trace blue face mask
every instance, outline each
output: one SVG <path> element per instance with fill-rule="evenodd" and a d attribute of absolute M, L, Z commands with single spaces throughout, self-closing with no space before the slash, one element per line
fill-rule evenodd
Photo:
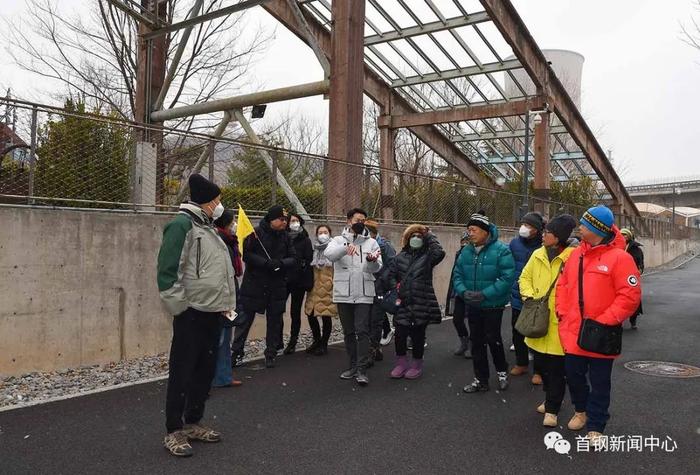
<path fill-rule="evenodd" d="M 422 238 L 420 237 L 411 237 L 409 241 L 409 246 L 413 249 L 419 249 L 423 246 L 424 242 Z"/>

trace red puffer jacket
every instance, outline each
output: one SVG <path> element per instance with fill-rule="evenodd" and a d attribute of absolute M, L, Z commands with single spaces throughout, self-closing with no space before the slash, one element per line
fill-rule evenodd
<path fill-rule="evenodd" d="M 625 250 L 625 240 L 617 227 L 613 226 L 615 236 L 611 242 L 593 247 L 585 241 L 571 254 L 558 281 L 556 292 L 556 311 L 560 319 L 559 328 L 560 339 L 565 353 L 596 358 L 614 358 L 616 357 L 589 352 L 581 349 L 577 343 L 582 319 L 580 314 L 578 294 L 579 262 L 583 256 L 584 308 L 585 316 L 605 325 L 618 325 L 631 316 L 639 306 L 641 296 L 640 275 L 633 259 Z"/>

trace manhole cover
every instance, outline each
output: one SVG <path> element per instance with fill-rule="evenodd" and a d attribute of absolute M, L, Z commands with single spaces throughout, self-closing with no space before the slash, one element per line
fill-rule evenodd
<path fill-rule="evenodd" d="M 639 373 L 647 375 L 674 378 L 687 378 L 700 377 L 700 368 L 684 364 L 670 362 L 652 361 L 632 361 L 624 364 L 627 369 Z"/>

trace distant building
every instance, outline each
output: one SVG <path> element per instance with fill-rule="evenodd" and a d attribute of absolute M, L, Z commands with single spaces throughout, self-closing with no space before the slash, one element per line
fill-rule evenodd
<path fill-rule="evenodd" d="M 672 222 L 674 212 L 673 208 L 668 208 L 652 203 L 635 203 L 642 216 L 660 220 L 666 222 Z M 674 220 L 676 225 L 691 227 L 696 228 L 700 228 L 700 209 L 691 207 L 677 206 L 675 209 L 675 218 Z"/>

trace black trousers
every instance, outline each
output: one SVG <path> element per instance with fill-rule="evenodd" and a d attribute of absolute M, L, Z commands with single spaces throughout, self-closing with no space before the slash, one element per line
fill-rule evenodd
<path fill-rule="evenodd" d="M 362 370 L 367 369 L 369 358 L 369 333 L 372 304 L 355 304 L 339 303 L 337 306 L 343 330 L 346 349 L 349 359 L 349 368 L 356 368 Z"/>
<path fill-rule="evenodd" d="M 290 342 L 296 343 L 300 332 L 301 322 L 301 310 L 306 290 L 299 288 L 288 288 L 288 299 L 291 294 L 290 316 L 291 320 L 290 338 Z M 282 324 L 279 331 L 279 341 L 283 342 L 283 330 L 284 322 L 282 319 Z"/>
<path fill-rule="evenodd" d="M 469 333 L 466 324 L 465 320 L 466 316 L 465 311 L 465 303 L 461 298 L 457 297 L 455 299 L 453 320 L 453 324 L 460 338 L 469 337 Z"/>
<path fill-rule="evenodd" d="M 422 359 L 424 354 L 424 347 L 426 335 L 427 325 L 405 325 L 397 324 L 395 331 L 395 340 L 396 356 L 405 356 L 407 353 L 407 340 L 410 335 L 412 343 L 412 355 L 414 359 Z"/>
<path fill-rule="evenodd" d="M 312 332 L 314 342 L 321 342 L 324 346 L 328 344 L 332 331 L 332 321 L 330 316 L 321 316 L 323 327 L 323 331 L 321 334 L 321 327 L 319 324 L 318 318 L 314 315 L 308 315 L 307 319 Z"/>
<path fill-rule="evenodd" d="M 182 429 L 184 423 L 191 424 L 199 422 L 203 417 L 206 399 L 214 377 L 217 361 L 219 340 L 222 326 L 222 313 L 210 313 L 188 308 L 185 312 L 173 318 L 173 333 L 169 361 L 169 372 L 166 397 L 166 428 L 169 433 Z"/>
<path fill-rule="evenodd" d="M 512 325 L 512 340 L 515 348 L 516 360 L 516 366 L 529 366 L 529 360 L 528 356 L 529 350 L 524 340 L 524 336 L 518 332 L 515 328 L 516 323 L 521 312 L 521 309 L 512 308 L 512 317 L 511 321 Z"/>
<path fill-rule="evenodd" d="M 283 312 L 276 311 L 272 311 L 268 308 L 266 312 L 266 342 L 265 357 L 275 357 L 277 353 L 277 349 L 282 340 L 280 339 L 281 335 Z M 234 329 L 234 333 L 232 347 L 232 357 L 234 358 L 244 354 L 245 343 L 255 318 L 255 313 L 241 307 L 236 323 L 240 318 L 240 323 Z M 275 304 L 276 308 L 279 305 Z"/>
<path fill-rule="evenodd" d="M 566 390 L 566 375 L 565 356 L 544 354 L 532 350 L 543 380 L 543 389 L 545 393 L 545 412 L 552 414 L 559 414 Z"/>
<path fill-rule="evenodd" d="M 487 382 L 490 376 L 487 349 L 487 345 L 490 350 L 495 368 L 497 372 L 507 372 L 507 363 L 501 335 L 501 326 L 503 313 L 504 309 L 482 309 L 477 307 L 467 306 L 467 311 L 472 347 L 472 354 L 475 377 L 482 382 Z"/>

